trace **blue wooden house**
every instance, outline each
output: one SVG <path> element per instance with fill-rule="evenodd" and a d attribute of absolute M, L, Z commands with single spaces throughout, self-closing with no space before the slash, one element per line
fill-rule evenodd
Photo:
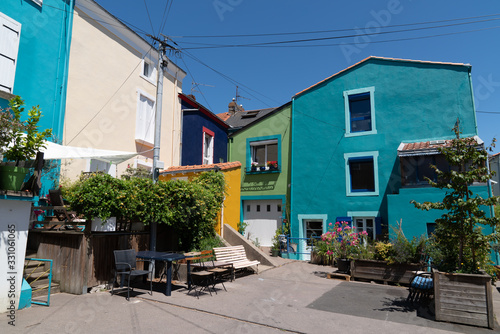
<path fill-rule="evenodd" d="M 227 162 L 227 133 L 230 126 L 194 99 L 194 96 L 180 93 L 179 97 L 181 101 L 182 122 L 181 147 L 181 166 L 212 164 L 216 163 Z"/>
<path fill-rule="evenodd" d="M 443 198 L 442 192 L 429 186 L 423 177 L 435 178 L 433 170 L 429 167 L 430 163 L 446 169 L 446 162 L 436 149 L 454 136 L 452 129 L 458 119 L 463 137 L 477 136 L 477 127 L 471 80 L 471 65 L 462 64 L 369 57 L 296 94 L 292 99 L 291 208 L 290 216 L 292 237 L 299 238 L 317 236 L 326 231 L 329 223 L 339 220 L 348 221 L 359 231 L 366 231 L 371 239 L 376 239 L 391 232 L 390 227 L 401 221 L 404 232 L 407 238 L 426 234 L 433 229 L 433 221 L 442 214 L 435 211 L 426 212 L 414 208 L 410 201 L 437 201 Z M 302 259 L 307 259 L 309 245 L 304 241 L 296 243 Z M 486 184 L 477 184 L 473 191 L 487 198 L 488 190 Z"/>

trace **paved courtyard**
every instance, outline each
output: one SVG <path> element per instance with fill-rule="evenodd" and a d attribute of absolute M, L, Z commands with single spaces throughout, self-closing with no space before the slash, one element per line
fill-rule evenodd
<path fill-rule="evenodd" d="M 285 264 L 280 267 L 267 270 L 257 275 L 244 276 L 226 284 L 227 292 L 218 284 L 217 295 L 202 294 L 198 300 L 192 292 L 189 296 L 184 286 L 176 286 L 170 297 L 163 296 L 164 284 L 155 285 L 153 295 L 149 295 L 146 289 L 136 289 L 128 302 L 122 294 L 111 296 L 108 291 L 77 296 L 63 293 L 51 296 L 51 307 L 36 306 L 16 312 L 16 327 L 8 325 L 6 316 L 0 323 L 0 333 L 98 333 L 113 332 L 136 333 L 319 333 L 343 332 L 348 333 L 493 333 L 500 332 L 499 325 L 493 330 L 433 321 L 433 307 L 420 307 L 406 302 L 407 288 L 387 285 L 326 279 L 326 274 L 333 268 L 296 261 Z M 497 317 L 500 313 L 500 294 L 496 288 L 493 292 Z"/>

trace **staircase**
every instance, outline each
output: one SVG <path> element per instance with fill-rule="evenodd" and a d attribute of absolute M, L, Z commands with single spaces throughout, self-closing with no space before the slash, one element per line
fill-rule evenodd
<path fill-rule="evenodd" d="M 31 260 L 25 260 L 24 272 L 23 276 L 32 288 L 32 299 L 46 299 L 43 297 L 48 295 L 49 277 L 49 266 L 48 262 L 43 261 Z M 58 283 L 52 281 L 50 292 L 52 294 L 60 292 L 60 287 Z M 27 252 L 26 258 L 37 258 L 36 253 Z"/>

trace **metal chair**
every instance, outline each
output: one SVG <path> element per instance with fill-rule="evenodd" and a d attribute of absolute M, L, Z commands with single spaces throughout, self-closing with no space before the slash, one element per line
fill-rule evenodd
<path fill-rule="evenodd" d="M 152 295 L 152 285 L 153 275 L 152 271 L 148 270 L 140 270 L 136 269 L 136 251 L 132 249 L 127 250 L 114 250 L 115 264 L 115 273 L 112 288 L 111 294 L 114 295 L 114 286 L 117 280 L 117 276 L 121 274 L 120 288 L 123 288 L 124 279 L 127 277 L 127 300 L 129 300 L 130 294 L 130 279 L 134 277 L 146 275 L 150 275 L 150 290 L 149 294 Z"/>

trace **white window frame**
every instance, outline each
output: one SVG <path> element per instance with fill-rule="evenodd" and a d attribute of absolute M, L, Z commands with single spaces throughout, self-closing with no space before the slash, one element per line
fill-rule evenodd
<path fill-rule="evenodd" d="M 112 164 L 106 161 L 101 160 L 97 159 L 87 159 L 86 168 L 86 172 L 103 172 L 112 176 L 116 178 L 117 175 L 116 164 Z"/>
<path fill-rule="evenodd" d="M 15 77 L 21 30 L 22 24 L 4 14 L 0 12 L 0 91 L 13 95 Z M 17 38 L 15 35 L 17 32 Z"/>
<path fill-rule="evenodd" d="M 214 152 L 214 132 L 210 131 L 209 129 L 203 128 L 203 147 L 202 164 L 205 165 L 209 164 L 213 164 Z M 211 139 L 210 140 L 208 147 L 208 151 L 206 144 L 207 138 Z"/>
<path fill-rule="evenodd" d="M 137 91 L 137 100 L 136 123 L 135 138 L 136 142 L 138 142 L 147 146 L 153 147 L 154 143 L 155 121 L 155 115 L 156 103 L 155 98 L 151 95 L 139 89 Z M 147 112 L 147 109 L 145 113 L 143 109 L 143 103 L 145 103 L 141 101 L 141 98 L 147 99 L 153 103 L 151 111 Z M 142 114 L 146 113 L 146 115 Z"/>
<path fill-rule="evenodd" d="M 374 95 L 375 87 L 371 86 L 373 87 L 368 87 L 364 88 L 349 90 L 343 92 L 345 108 L 345 137 L 349 137 L 369 135 L 377 134 L 376 126 L 375 109 L 375 102 Z M 349 96 L 359 94 L 364 93 L 370 93 L 370 97 L 371 121 L 372 131 L 367 131 L 351 132 L 351 124 L 349 102 Z"/>
<path fill-rule="evenodd" d="M 147 58 L 143 58 L 141 65 L 141 72 L 140 76 L 152 84 L 156 86 L 157 72 L 157 70 L 154 62 L 151 60 Z M 150 68 L 150 72 L 148 76 L 144 74 L 144 70 L 146 65 Z"/>
<path fill-rule="evenodd" d="M 373 232 L 371 236 L 369 235 L 373 241 L 376 237 L 377 224 L 376 219 L 379 215 L 379 212 L 375 211 L 360 211 L 358 212 L 347 212 L 348 216 L 350 216 L 352 220 L 351 225 L 352 223 L 352 228 L 357 232 L 361 232 L 358 229 L 356 219 L 362 219 L 363 221 L 363 231 L 368 232 L 367 230 L 366 221 L 368 219 L 372 219 L 373 221 Z"/>
<path fill-rule="evenodd" d="M 346 196 L 379 196 L 379 188 L 378 165 L 378 155 L 379 155 L 378 151 L 367 151 L 369 152 L 344 153 L 345 165 L 346 189 Z M 374 181 L 374 185 L 375 191 L 359 192 L 353 192 L 351 188 L 352 184 L 351 183 L 351 178 L 349 164 L 349 158 L 358 158 L 361 157 L 372 157 L 373 159 Z"/>
<path fill-rule="evenodd" d="M 259 146 L 265 146 L 265 157 L 264 166 L 267 166 L 267 162 L 270 161 L 277 161 L 279 165 L 279 144 L 277 139 L 270 139 L 272 140 L 254 141 L 250 142 L 251 153 L 250 151 L 251 162 L 254 162 L 254 158 L 255 156 L 254 151 L 254 147 Z M 278 145 L 277 154 L 276 160 L 269 159 L 268 154 L 268 148 L 267 146 L 271 144 L 275 144 Z"/>

